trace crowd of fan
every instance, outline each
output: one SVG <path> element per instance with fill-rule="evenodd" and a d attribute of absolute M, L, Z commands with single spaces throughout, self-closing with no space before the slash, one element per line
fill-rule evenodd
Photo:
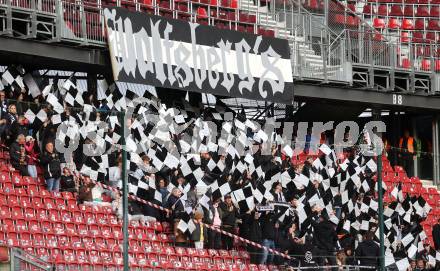
<path fill-rule="evenodd" d="M 323 265 L 327 264 L 336 266 L 351 265 L 378 266 L 379 250 L 374 227 L 355 236 L 337 226 L 325 215 L 321 213 L 322 207 L 316 205 L 313 210 L 314 217 L 311 230 L 301 229 L 295 211 L 300 196 L 309 193 L 313 194 L 322 192 L 322 184 L 315 180 L 307 187 L 294 193 L 286 193 L 280 183 L 274 183 L 272 191 L 275 201 L 291 203 L 293 215 L 281 222 L 276 208 L 270 211 L 262 211 L 252 210 L 242 215 L 233 203 L 230 194 L 209 204 L 209 210 L 196 203 L 200 193 L 195 187 L 186 193 L 186 202 L 192 204 L 196 229 L 189 235 L 181 232 L 177 226 L 181 215 L 187 207 L 179 200 L 182 196 L 182 189 L 187 181 L 179 170 L 169 170 L 143 176 L 146 180 L 153 179 L 156 183 L 156 187 L 162 195 L 161 205 L 173 211 L 166 213 L 133 200 L 129 201 L 130 219 L 136 219 L 143 222 L 156 220 L 167 221 L 173 224 L 174 241 L 176 246 L 186 247 L 193 246 L 197 248 L 232 249 L 239 244 L 232 238 L 206 228 L 202 222 L 265 246 L 296 257 L 290 262 L 265 250 L 248 245 L 247 249 L 251 256 L 251 262 L 256 264 Z M 50 118 L 39 127 L 32 124 L 23 116 L 26 104 L 8 102 L 4 92 L 0 91 L 0 136 L 9 150 L 12 167 L 23 175 L 37 178 L 37 168 L 41 166 L 48 191 L 67 191 L 77 193 L 78 203 L 95 204 L 111 206 L 118 217 L 122 218 L 122 201 L 119 193 L 105 189 L 91 181 L 88 176 L 76 174 L 85 159 L 80 150 L 73 153 L 71 161 L 65 161 L 64 156 L 58 153 L 54 145 L 56 126 L 51 124 Z M 109 173 L 106 180 L 98 180 L 109 186 L 116 188 L 121 187 L 122 161 L 120 152 L 113 152 Z M 427 243 L 424 251 L 418 253 L 417 260 L 413 261 L 409 270 L 431 270 L 426 257 L 432 249 Z M 313 160 L 310 156 L 302 165 L 294 165 L 285 160 L 282 166 L 272 158 L 271 162 L 277 167 L 294 167 L 295 171 L 308 176 Z M 249 174 L 245 173 L 236 183 L 230 182 L 231 189 L 256 180 Z M 334 212 L 339 219 L 345 215 L 338 206 L 339 196 L 334 199 Z M 201 153 L 202 167 L 206 166 L 210 153 Z M 374 192 L 356 195 L 359 203 L 363 197 L 374 197 Z M 21 92 L 17 98 L 10 94 L 7 98 L 21 101 L 25 95 Z M 149 158 L 144 155 L 143 160 L 145 168 L 151 167 Z M 168 186 L 170 182 L 179 184 L 169 191 Z M 410 229 L 402 227 L 402 233 Z M 98 108 L 106 105 L 97 105 Z"/>

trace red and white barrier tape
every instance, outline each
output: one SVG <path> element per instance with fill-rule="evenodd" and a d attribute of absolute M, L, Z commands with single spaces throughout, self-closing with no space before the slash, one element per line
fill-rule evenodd
<path fill-rule="evenodd" d="M 252 241 L 248 240 L 215 227 L 209 224 L 204 223 L 200 223 L 210 229 L 218 232 L 245 243 L 261 249 L 264 249 L 276 255 L 281 256 L 288 259 L 292 259 L 289 255 L 282 253 L 278 251 L 261 245 Z M 129 195 L 129 198 L 148 205 L 152 207 L 168 213 L 172 213 L 172 210 L 165 208 L 161 206 L 145 200 L 140 198 L 133 195 Z M 91 182 L 95 184 L 108 190 L 114 191 L 115 192 L 120 193 L 122 192 L 118 189 L 90 179 Z M 78 174 L 75 176 L 80 177 Z"/>

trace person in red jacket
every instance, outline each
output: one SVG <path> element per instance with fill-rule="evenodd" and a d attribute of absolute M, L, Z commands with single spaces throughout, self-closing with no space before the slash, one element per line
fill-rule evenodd
<path fill-rule="evenodd" d="M 27 136 L 26 139 L 25 148 L 27 155 L 27 165 L 29 176 L 34 177 L 32 178 L 37 178 L 37 172 L 36 163 L 38 159 L 37 145 L 34 138 L 31 136 Z"/>

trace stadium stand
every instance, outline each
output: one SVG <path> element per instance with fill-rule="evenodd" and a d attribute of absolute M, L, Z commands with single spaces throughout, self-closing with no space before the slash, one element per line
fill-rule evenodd
<path fill-rule="evenodd" d="M 37 167 L 39 175 L 37 179 L 22 176 L 11 167 L 7 146 L 3 146 L 3 150 L 0 154 L 1 168 L 0 195 L 1 241 L 11 246 L 20 248 L 53 264 L 60 270 L 105 270 L 120 270 L 122 263 L 121 249 L 122 235 L 122 221 L 116 217 L 111 208 L 106 206 L 77 204 L 77 193 L 65 192 L 50 192 L 46 191 L 41 167 Z M 166 222 L 147 222 L 143 224 L 133 220 L 129 227 L 130 249 L 130 268 L 142 268 L 186 270 L 280 270 L 275 266 L 270 266 L 250 264 L 250 257 L 248 252 L 241 250 L 223 250 L 183 248 L 175 247 L 172 242 L 173 236 L 171 226 Z M 396 185 L 402 184 L 402 191 L 411 195 L 423 196 L 430 205 L 434 208 L 422 224 L 428 238 L 428 243 L 432 244 L 432 226 L 439 218 L 440 196 L 437 190 L 424 188 L 417 177 L 408 178 L 403 168 L 397 166 L 393 169 L 384 155 L 383 160 L 383 179 L 388 188 L 384 197 L 385 202 L 392 202 L 392 191 Z M 303 164 L 308 156 L 304 154 L 296 157 L 294 164 Z"/>
<path fill-rule="evenodd" d="M 307 0 L 298 7 L 293 1 L 287 9 L 299 8 L 304 15 L 302 23 L 293 31 L 287 19 L 282 20 L 276 11 L 277 5 L 270 1 L 204 0 L 194 1 L 168 0 L 137 0 L 39 1 L 39 6 L 35 6 L 36 1 L 18 0 L 0 0 L 0 6 L 12 5 L 21 14 L 34 14 L 36 9 L 43 23 L 35 30 L 38 35 L 50 36 L 55 32 L 60 32 L 63 41 L 72 44 L 81 43 L 88 46 L 102 46 L 106 39 L 103 27 L 102 10 L 106 7 L 117 6 L 136 11 L 216 26 L 217 28 L 257 34 L 270 38 L 275 37 L 288 39 L 292 50 L 292 62 L 295 76 L 347 82 L 352 73 L 347 73 L 346 60 L 351 59 L 356 64 L 416 71 L 425 74 L 440 72 L 439 50 L 436 45 L 439 40 L 439 4 L 408 1 L 404 3 L 381 1 L 343 1 L 329 0 L 328 21 L 319 24 L 313 14 L 324 14 L 324 0 Z M 23 176 L 12 166 L 9 152 L 12 144 L 5 144 L 0 153 L 0 240 L 11 247 L 20 248 L 49 262 L 59 270 L 120 270 L 122 266 L 122 221 L 110 206 L 78 204 L 78 192 L 55 192 L 47 190 L 41 165 L 37 165 L 38 178 Z M 131 221 L 129 229 L 130 265 L 132 269 L 187 270 L 232 270 L 269 271 L 284 270 L 280 266 L 251 263 L 252 253 L 246 250 L 245 243 L 235 240 L 233 250 L 181 248 L 176 245 L 174 226 L 169 222 L 145 222 Z M 422 197 L 433 209 L 421 223 L 427 239 L 420 243 L 433 245 L 432 227 L 440 217 L 440 194 L 436 189 L 424 187 L 418 177 L 408 177 L 404 169 L 398 166 L 392 167 L 386 156 L 382 156 L 383 168 L 382 178 L 387 188 L 383 199 L 388 205 L 396 201 L 396 188 L 404 194 Z M 331 33 L 324 34 L 324 38 L 329 38 L 328 46 L 312 37 L 311 33 L 324 26 L 329 28 Z M 303 165 L 310 156 L 305 153 L 292 157 L 292 165 Z M 57 17 L 61 9 L 61 28 L 53 30 Z M 372 63 L 366 53 L 378 54 L 378 58 Z M 390 58 L 390 48 L 396 49 L 397 54 Z M 80 181 L 88 180 L 87 176 L 77 175 Z M 346 157 L 339 157 L 340 164 Z M 52 36 L 55 41 L 61 38 Z"/>

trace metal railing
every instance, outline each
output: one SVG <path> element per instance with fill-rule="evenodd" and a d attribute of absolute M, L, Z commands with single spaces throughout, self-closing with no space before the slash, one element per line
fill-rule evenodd
<path fill-rule="evenodd" d="M 14 271 L 52 271 L 52 265 L 41 259 L 31 254 L 30 254 L 23 250 L 16 248 L 10 248 L 11 270 Z"/>
<path fill-rule="evenodd" d="M 294 41 L 291 45 L 293 49 L 292 58 L 294 75 L 303 79 L 320 79 L 324 81 L 342 81 L 349 82 L 351 79 L 351 73 L 346 71 L 351 71 L 350 63 L 347 62 L 345 44 L 343 41 L 331 45 L 317 41 L 313 42 L 303 41 Z"/>
<path fill-rule="evenodd" d="M 391 41 L 384 41 L 380 40 L 380 36 L 370 34 L 353 32 L 347 30 L 347 45 L 353 53 L 351 60 L 353 64 L 358 65 L 371 66 L 377 68 L 403 70 L 422 73 L 440 72 L 440 59 L 436 52 L 440 51 L 440 44 L 409 42 L 402 41 L 398 36 L 387 36 Z"/>
<path fill-rule="evenodd" d="M 324 0 L 316 1 L 321 8 L 315 9 L 311 4 L 312 0 L 284 2 L 280 4 L 276 1 L 271 1 L 262 7 L 260 1 L 240 0 L 226 9 L 219 5 L 210 5 L 208 1 L 192 2 L 170 1 L 168 7 L 154 0 L 147 6 L 139 0 L 132 0 L 128 8 L 138 11 L 201 23 L 234 30 L 258 34 L 273 35 L 280 38 L 288 39 L 292 49 L 292 64 L 295 77 L 315 79 L 323 81 L 351 82 L 351 71 L 353 65 L 373 68 L 398 69 L 409 72 L 431 73 L 440 70 L 440 63 L 435 53 L 437 45 L 433 44 L 434 50 L 425 49 L 423 55 L 419 54 L 420 47 L 426 47 L 426 45 L 412 42 L 399 42 L 400 38 L 393 38 L 388 35 L 384 36 L 358 17 L 354 12 L 334 0 Z M 96 1 L 94 6 L 87 6 L 83 1 L 31 0 L 0 0 L 0 8 L 18 9 L 48 16 L 53 16 L 56 32 L 53 39 L 57 41 L 83 45 L 102 47 L 106 45 L 103 11 L 105 3 L 100 0 Z M 202 14 L 197 8 L 203 8 L 207 14 Z M 122 6 L 121 1 L 115 1 L 115 6 Z M 357 22 L 350 26 L 348 18 Z"/>
<path fill-rule="evenodd" d="M 133 10 L 147 12 L 153 14 L 207 24 L 223 28 L 240 31 L 273 36 L 289 40 L 291 45 L 297 47 L 309 46 L 308 54 L 305 58 L 304 54 L 301 61 L 295 61 L 292 55 L 292 65 L 297 65 L 294 69 L 298 71 L 303 70 L 302 74 L 312 79 L 316 74 L 316 79 L 340 81 L 345 78 L 338 75 L 351 73 L 344 68 L 348 66 L 333 67 L 337 62 L 335 52 L 340 50 L 342 45 L 333 43 L 331 49 L 329 44 L 330 40 L 325 37 L 320 37 L 321 46 L 317 46 L 316 42 L 305 27 L 294 24 L 288 24 L 287 18 L 294 18 L 293 10 L 287 11 L 283 14 L 275 12 L 275 8 L 268 7 L 261 7 L 258 0 L 256 4 L 248 0 L 239 0 L 237 5 L 226 9 L 220 5 L 214 6 L 204 2 L 184 2 L 170 1 L 170 6 L 165 6 L 153 0 L 151 5 L 145 5 L 142 1 L 134 0 L 130 6 Z M 35 6 L 41 7 L 35 11 L 46 13 L 51 10 L 56 26 L 55 41 L 92 46 L 106 46 L 104 23 L 103 10 L 106 6 L 99 0 L 97 1 L 95 6 L 87 6 L 82 1 L 70 2 L 51 0 L 23 0 L 26 4 L 20 1 L 8 0 L 0 0 L 0 8 L 6 6 L 10 8 L 36 12 L 30 7 Z M 310 26 L 315 26 L 314 17 L 306 15 L 302 19 Z M 206 9 L 206 14 L 201 14 L 198 8 Z M 314 32 L 320 31 L 322 35 L 327 35 L 322 30 L 315 28 Z M 308 70 L 313 71 L 312 75 L 303 74 Z M 121 6 L 121 1 L 116 1 L 115 6 Z M 342 67 L 345 72 L 334 72 Z M 316 66 L 316 63 L 320 59 L 321 64 Z M 304 67 L 298 65 L 305 65 Z"/>

